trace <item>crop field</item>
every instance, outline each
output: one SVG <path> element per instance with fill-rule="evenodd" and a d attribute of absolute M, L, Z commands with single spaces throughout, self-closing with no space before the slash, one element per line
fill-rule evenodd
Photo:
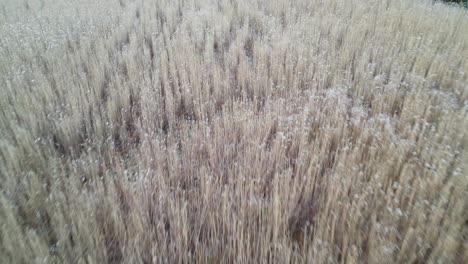
<path fill-rule="evenodd" d="M 429 0 L 1 0 L 0 6 L 0 263 L 468 263 L 468 9 Z"/>

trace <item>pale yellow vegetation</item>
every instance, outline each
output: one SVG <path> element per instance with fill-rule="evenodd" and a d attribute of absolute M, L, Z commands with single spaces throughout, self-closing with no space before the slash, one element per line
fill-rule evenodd
<path fill-rule="evenodd" d="M 468 12 L 463 9 L 423 0 L 132 0 L 24 0 L 0 1 L 0 257 L 2 263 L 468 263 Z"/>

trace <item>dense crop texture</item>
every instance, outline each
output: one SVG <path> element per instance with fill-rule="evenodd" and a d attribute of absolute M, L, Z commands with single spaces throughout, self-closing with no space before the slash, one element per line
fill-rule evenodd
<path fill-rule="evenodd" d="M 178 0 L 53 0 L 31 1 L 3 0 L 0 4 L 0 260 L 5 263 L 468 263 L 468 20 L 467 10 L 428 0 Z"/>

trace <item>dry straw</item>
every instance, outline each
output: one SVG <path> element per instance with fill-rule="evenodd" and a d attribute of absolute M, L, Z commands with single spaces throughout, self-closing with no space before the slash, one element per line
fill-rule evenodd
<path fill-rule="evenodd" d="M 252 0 L 180 0 L 26 1 L 3 0 L 0 15 L 0 257 L 4 263 L 468 263 L 468 136 L 468 12 L 428 0 Z"/>

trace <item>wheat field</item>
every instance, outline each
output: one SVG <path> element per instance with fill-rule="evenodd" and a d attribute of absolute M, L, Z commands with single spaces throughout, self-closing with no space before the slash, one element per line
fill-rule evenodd
<path fill-rule="evenodd" d="M 468 263 L 468 10 L 428 0 L 252 0 L 2 0 L 0 9 L 0 263 Z"/>

